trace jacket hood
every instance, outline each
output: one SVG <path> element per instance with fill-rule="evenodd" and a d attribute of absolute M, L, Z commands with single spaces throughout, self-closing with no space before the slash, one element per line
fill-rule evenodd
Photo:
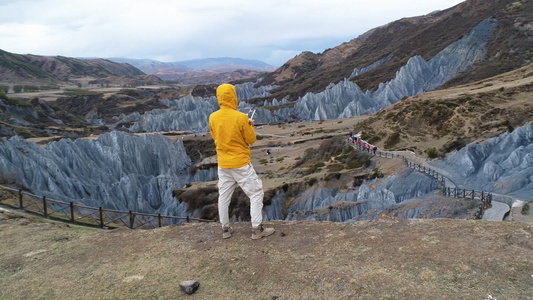
<path fill-rule="evenodd" d="M 220 85 L 217 89 L 216 94 L 220 108 L 224 107 L 229 108 L 236 110 L 238 106 L 238 102 L 236 93 L 235 88 L 233 85 L 229 84 L 222 84 L 224 85 Z"/>

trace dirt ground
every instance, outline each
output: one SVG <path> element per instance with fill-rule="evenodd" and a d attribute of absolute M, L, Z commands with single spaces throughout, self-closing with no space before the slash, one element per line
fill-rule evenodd
<path fill-rule="evenodd" d="M 533 250 L 533 223 L 476 221 L 443 219 L 429 220 L 384 218 L 354 223 L 306 222 L 274 222 L 266 224 L 277 229 L 273 236 L 255 241 L 250 240 L 249 223 L 234 224 L 235 232 L 230 239 L 222 240 L 219 224 L 200 223 L 146 230 L 117 229 L 110 231 L 60 223 L 1 209 L 0 216 L 0 299 L 530 299 L 533 292 L 533 262 L 530 257 Z M 200 281 L 200 288 L 194 295 L 187 295 L 180 290 L 179 282 L 193 279 Z"/>

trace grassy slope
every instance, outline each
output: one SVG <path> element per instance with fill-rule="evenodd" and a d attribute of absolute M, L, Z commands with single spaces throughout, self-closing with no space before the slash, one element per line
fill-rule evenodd
<path fill-rule="evenodd" d="M 478 139 L 488 138 L 527 124 L 533 120 L 533 104 L 530 99 L 533 94 L 533 63 L 520 69 L 484 80 L 448 89 L 429 92 L 403 100 L 383 110 L 364 123 L 363 130 L 366 138 L 390 150 L 409 149 L 422 153 L 431 147 L 437 148 L 441 153 L 445 153 L 460 148 L 466 144 Z M 393 136 L 399 135 L 395 142 Z"/>
<path fill-rule="evenodd" d="M 384 218 L 368 222 L 346 223 L 312 222 L 273 222 L 277 232 L 267 239 L 256 241 L 249 240 L 249 223 L 236 224 L 234 236 L 227 240 L 222 240 L 219 224 L 195 224 L 150 230 L 135 230 L 123 229 L 108 231 L 52 223 L 31 218 L 21 218 L 2 212 L 0 218 L 0 299 L 286 299 L 488 299 L 489 294 L 498 299 L 528 299 L 533 293 L 533 262 L 529 259 L 533 245 L 530 237 L 533 232 L 533 223 L 518 223 L 451 220 L 404 220 Z M 192 297 L 180 292 L 179 282 L 196 278 L 200 283 L 200 288 Z"/>

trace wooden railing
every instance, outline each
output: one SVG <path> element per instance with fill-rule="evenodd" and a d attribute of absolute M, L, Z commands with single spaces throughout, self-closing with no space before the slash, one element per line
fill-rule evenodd
<path fill-rule="evenodd" d="M 452 188 L 449 187 L 442 190 L 444 194 L 449 197 L 469 199 L 475 200 L 480 200 L 479 208 L 475 215 L 475 219 L 482 219 L 484 213 L 486 209 L 492 207 L 492 197 L 493 199 L 492 193 L 489 192 Z"/>
<path fill-rule="evenodd" d="M 166 216 L 159 214 L 152 214 L 129 211 L 112 210 L 81 205 L 57 200 L 49 199 L 43 196 L 39 196 L 20 190 L 0 185 L 0 203 L 12 207 L 44 216 L 44 217 L 78 224 L 108 228 L 127 227 L 133 229 L 140 228 L 147 229 L 161 227 L 179 223 L 195 221 L 200 222 L 215 222 L 215 220 L 209 220 L 186 217 Z"/>
<path fill-rule="evenodd" d="M 430 168 L 425 166 L 420 165 L 408 160 L 406 157 L 403 157 L 404 162 L 411 168 L 418 171 L 429 175 L 435 178 L 438 183 L 442 184 L 443 187 L 445 187 L 445 181 L 447 178 L 443 175 L 433 169 Z"/>
<path fill-rule="evenodd" d="M 371 149 L 365 150 L 357 145 L 353 145 L 353 147 L 362 151 L 367 151 L 369 154 L 385 158 L 402 158 L 408 167 L 420 172 L 427 174 L 435 178 L 438 183 L 442 185 L 442 192 L 445 196 L 457 198 L 469 198 L 475 200 L 480 200 L 478 211 L 475 214 L 475 219 L 482 219 L 485 210 L 492 206 L 492 193 L 481 191 L 474 191 L 462 190 L 455 188 L 446 187 L 445 184 L 447 179 L 450 183 L 452 181 L 433 169 L 410 161 L 406 156 L 390 152 L 378 151 L 374 151 Z"/>

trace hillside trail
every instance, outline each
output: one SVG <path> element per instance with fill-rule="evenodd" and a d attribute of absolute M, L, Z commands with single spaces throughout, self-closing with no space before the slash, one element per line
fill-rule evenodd
<path fill-rule="evenodd" d="M 513 196 L 499 194 L 497 193 L 491 192 L 493 199 L 491 207 L 485 211 L 483 218 L 485 220 L 502 220 L 508 212 L 510 221 L 529 222 L 533 222 L 533 215 L 523 215 L 521 212 L 523 206 L 531 200 L 517 198 Z M 420 165 L 430 168 L 443 175 L 445 179 L 445 188 L 459 188 L 450 178 L 451 177 L 447 171 L 429 164 L 427 159 L 416 155 L 413 151 L 391 151 L 391 153 L 402 155 L 412 161 Z"/>
<path fill-rule="evenodd" d="M 518 215 L 516 211 L 521 210 L 521 208 L 526 201 L 507 196 L 491 193 L 493 195 L 493 199 L 491 202 L 491 207 L 486 210 L 483 214 L 483 220 L 502 221 L 504 220 L 506 215 L 510 212 L 510 219 L 514 221 L 513 215 Z M 388 151 L 384 153 L 394 154 L 391 156 L 397 155 L 406 159 L 411 162 L 419 165 L 428 169 L 431 169 L 442 175 L 444 179 L 444 187 L 446 188 L 457 189 L 458 187 L 451 179 L 449 173 L 442 169 L 429 164 L 427 159 L 419 156 L 415 153 L 411 151 Z M 517 209 L 511 211 L 511 207 L 516 207 Z M 362 140 L 364 142 L 371 146 L 371 144 Z M 352 146 L 356 149 L 359 149 L 354 145 Z M 521 213 L 518 219 L 521 219 Z"/>

